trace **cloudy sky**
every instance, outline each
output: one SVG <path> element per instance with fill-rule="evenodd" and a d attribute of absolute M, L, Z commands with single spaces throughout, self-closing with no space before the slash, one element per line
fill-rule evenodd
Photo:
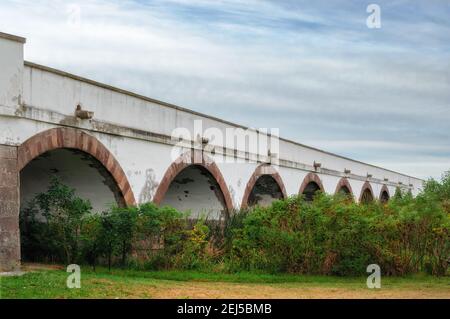
<path fill-rule="evenodd" d="M 112 0 L 70 1 L 28 0 L 6 1 L 0 2 L 0 31 L 27 37 L 25 56 L 27 60 L 63 70 L 255 128 L 279 128 L 282 136 L 315 147 L 422 178 L 432 177 L 439 178 L 443 171 L 450 169 L 450 0 L 420 1 L 350 1 L 180 0 L 116 1 Z M 377 3 L 381 10 L 381 29 L 367 28 L 367 5 Z"/>

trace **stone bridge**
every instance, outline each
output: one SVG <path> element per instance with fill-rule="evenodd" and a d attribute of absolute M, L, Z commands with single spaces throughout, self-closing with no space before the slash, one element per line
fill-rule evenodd
<path fill-rule="evenodd" d="M 236 210 L 257 204 L 266 205 L 275 199 L 303 193 L 309 201 L 317 190 L 329 193 L 344 192 L 352 195 L 356 201 L 388 200 L 398 188 L 416 194 L 422 186 L 422 180 L 310 147 L 277 136 L 275 130 L 259 130 L 246 128 L 226 121 L 47 67 L 24 61 L 24 38 L 0 33 L 0 272 L 20 269 L 20 244 L 19 211 L 35 194 L 46 190 L 51 176 L 56 175 L 66 184 L 76 189 L 78 195 L 90 200 L 95 211 L 102 211 L 112 204 L 131 205 L 152 201 L 159 205 L 169 205 L 182 210 L 190 210 L 193 217 L 203 215 L 216 220 Z"/>

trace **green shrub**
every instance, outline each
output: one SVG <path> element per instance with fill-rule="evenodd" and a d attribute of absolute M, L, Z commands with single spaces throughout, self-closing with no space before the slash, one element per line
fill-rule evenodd
<path fill-rule="evenodd" d="M 361 214 L 362 206 L 351 203 L 344 197 L 334 197 L 321 194 L 316 196 L 312 203 L 305 202 L 302 197 L 292 197 L 286 200 L 274 203 L 271 207 L 254 209 L 244 221 L 244 227 L 236 232 L 233 243 L 232 260 L 232 268 L 251 270 L 260 270 L 272 272 L 283 272 L 321 274 L 358 274 L 364 271 L 370 256 L 364 244 L 364 237 L 368 232 L 369 225 L 366 217 Z"/>
<path fill-rule="evenodd" d="M 183 214 L 175 209 L 170 207 L 158 207 L 152 203 L 147 203 L 139 206 L 138 235 L 137 242 L 144 243 L 146 255 L 144 268 L 153 270 L 173 268 L 175 261 L 174 256 L 180 253 L 182 250 L 184 239 L 184 233 L 186 226 L 186 220 Z"/>
<path fill-rule="evenodd" d="M 94 214 L 87 217 L 84 221 L 81 230 L 81 236 L 82 258 L 81 260 L 86 262 L 92 266 L 94 270 L 97 264 L 98 260 L 101 255 L 105 253 L 105 248 L 104 244 L 101 240 L 102 228 L 102 221 L 101 216 L 97 214 Z"/>
<path fill-rule="evenodd" d="M 185 269 L 203 269 L 207 268 L 210 263 L 210 257 L 208 253 L 207 248 L 209 243 L 208 239 L 209 233 L 209 229 L 204 220 L 198 220 L 191 229 L 186 230 L 181 251 L 175 256 L 176 260 L 174 267 L 178 268 Z"/>
<path fill-rule="evenodd" d="M 401 275 L 425 271 L 438 275 L 445 275 L 448 269 L 448 259 L 450 255 L 449 238 L 449 216 L 444 205 L 446 198 L 440 186 L 427 189 L 414 199 L 407 193 L 394 198 L 386 205 L 377 202 L 367 205 L 361 205 L 349 201 L 343 197 L 323 194 L 316 195 L 313 202 L 307 203 L 300 197 L 292 197 L 286 200 L 276 202 L 270 207 L 265 208 L 257 207 L 244 219 L 242 228 L 235 229 L 229 265 L 231 270 L 258 270 L 272 272 L 283 272 L 317 274 L 352 275 L 365 274 L 367 265 L 374 263 L 379 264 L 386 275 Z"/>
<path fill-rule="evenodd" d="M 161 207 L 148 203 L 133 207 L 112 207 L 100 214 L 92 214 L 90 203 L 76 196 L 74 191 L 53 178 L 47 192 L 37 195 L 21 213 L 20 219 L 22 250 L 28 260 L 73 263 L 89 263 L 95 268 L 96 264 L 118 265 L 144 269 L 181 269 L 279 272 L 334 275 L 364 275 L 368 264 L 379 264 L 384 275 L 403 275 L 421 272 L 437 275 L 447 275 L 450 252 L 450 174 L 446 173 L 440 182 L 431 179 L 425 183 L 423 191 L 414 198 L 410 193 L 397 192 L 386 205 L 378 202 L 361 205 L 342 195 L 317 194 L 312 202 L 306 202 L 301 195 L 273 202 L 270 207 L 255 207 L 249 210 L 235 212 L 226 219 L 219 221 L 200 220 L 193 222 L 187 219 L 187 214 L 170 207 Z"/>
<path fill-rule="evenodd" d="M 20 215 L 22 245 L 24 256 L 32 256 L 33 259 L 43 257 L 53 261 L 62 262 L 69 264 L 77 261 L 80 256 L 80 251 L 79 247 L 80 235 L 83 219 L 90 214 L 92 208 L 89 201 L 81 199 L 75 195 L 75 190 L 61 183 L 59 179 L 53 177 L 50 182 L 47 192 L 38 194 L 29 204 Z"/>

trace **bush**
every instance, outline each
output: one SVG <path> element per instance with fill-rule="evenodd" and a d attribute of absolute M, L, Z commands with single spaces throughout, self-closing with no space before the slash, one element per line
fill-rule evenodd
<path fill-rule="evenodd" d="M 230 270 L 257 270 L 273 272 L 283 272 L 317 274 L 352 275 L 365 274 L 367 265 L 372 263 L 379 264 L 386 275 L 403 275 L 425 271 L 435 275 L 445 275 L 448 270 L 448 259 L 450 255 L 449 227 L 450 221 L 447 204 L 450 179 L 448 173 L 441 183 L 429 181 L 421 194 L 414 198 L 408 193 L 396 196 L 386 205 L 376 202 L 369 205 L 361 205 L 351 202 L 340 196 L 316 195 L 313 202 L 307 203 L 300 197 L 292 197 L 286 200 L 275 202 L 271 207 L 263 208 L 257 207 L 244 220 L 242 227 L 234 231 L 233 246 L 229 262 Z"/>
<path fill-rule="evenodd" d="M 50 182 L 47 192 L 38 194 L 29 204 L 20 215 L 21 236 L 23 255 L 33 260 L 41 259 L 59 262 L 64 262 L 68 264 L 75 262 L 79 259 L 80 251 L 79 247 L 80 235 L 83 219 L 91 213 L 91 206 L 89 201 L 81 199 L 75 195 L 75 190 L 61 183 L 59 179 L 53 177 Z"/>
<path fill-rule="evenodd" d="M 185 269 L 203 269 L 207 268 L 210 262 L 210 257 L 207 251 L 209 230 L 208 226 L 204 222 L 203 220 L 199 220 L 191 229 L 185 231 L 185 237 L 183 241 L 183 246 L 180 252 L 176 257 L 176 261 L 174 265 L 176 268 Z"/>
<path fill-rule="evenodd" d="M 447 275 L 450 252 L 450 174 L 446 173 L 441 182 L 433 180 L 427 181 L 422 192 L 414 198 L 408 193 L 397 192 L 386 205 L 378 202 L 362 205 L 353 202 L 343 195 L 317 194 L 312 202 L 306 202 L 300 195 L 273 202 L 270 207 L 256 207 L 251 210 L 236 212 L 223 221 L 188 221 L 187 215 L 169 207 L 161 207 L 148 203 L 133 207 L 113 207 L 100 214 L 92 214 L 89 202 L 77 197 L 74 190 L 53 179 L 47 192 L 37 195 L 20 214 L 22 251 L 32 261 L 72 262 L 89 263 L 94 267 L 98 264 L 117 265 L 147 269 L 185 269 L 210 270 L 214 268 L 236 271 L 254 271 L 333 275 L 365 275 L 367 264 L 379 264 L 384 275 L 401 275 L 424 272 L 436 275 Z"/>
<path fill-rule="evenodd" d="M 260 270 L 274 272 L 306 273 L 313 274 L 358 274 L 364 272 L 370 257 L 365 245 L 365 239 L 368 234 L 369 224 L 367 218 L 360 212 L 368 208 L 350 202 L 344 197 L 321 194 L 316 196 L 312 203 L 305 202 L 302 197 L 292 197 L 286 200 L 277 202 L 267 208 L 257 208 L 245 219 L 243 228 L 236 231 L 233 243 L 232 260 L 232 269 Z"/>

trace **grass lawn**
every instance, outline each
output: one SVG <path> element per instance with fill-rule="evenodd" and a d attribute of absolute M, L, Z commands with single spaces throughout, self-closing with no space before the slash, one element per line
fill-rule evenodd
<path fill-rule="evenodd" d="M 81 289 L 67 289 L 66 280 L 69 274 L 59 267 L 29 265 L 25 267 L 26 274 L 14 277 L 0 277 L 0 298 L 174 298 L 178 299 L 195 298 L 236 298 L 240 299 L 251 298 L 443 298 L 450 299 L 450 277 L 433 277 L 424 275 L 407 277 L 382 277 L 382 289 L 367 289 L 365 277 L 356 278 L 321 276 L 277 275 L 246 273 L 229 274 L 217 273 L 205 273 L 189 271 L 137 271 L 116 269 L 109 271 L 103 267 L 94 272 L 87 266 L 81 268 Z"/>

